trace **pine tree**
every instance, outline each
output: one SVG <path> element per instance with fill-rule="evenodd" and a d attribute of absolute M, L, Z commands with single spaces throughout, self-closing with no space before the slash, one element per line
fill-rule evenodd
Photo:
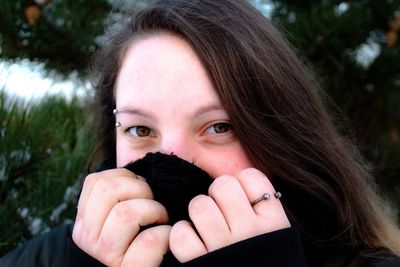
<path fill-rule="evenodd" d="M 104 25 L 111 7 L 107 1 L 103 0 L 49 0 L 35 1 L 17 0 L 13 1 L 5 0 L 1 2 L 0 15 L 0 57 L 9 60 L 13 60 L 27 58 L 33 61 L 44 63 L 48 70 L 56 70 L 60 73 L 67 74 L 73 71 L 77 71 L 82 74 L 86 73 L 88 63 L 92 53 L 98 48 L 99 44 L 97 39 L 103 34 Z"/>
<path fill-rule="evenodd" d="M 275 8 L 273 13 L 272 20 L 283 28 L 291 41 L 310 64 L 312 69 L 317 73 L 323 88 L 350 120 L 349 124 L 355 131 L 354 136 L 368 161 L 372 162 L 377 182 L 399 202 L 400 184 L 398 177 L 400 173 L 400 43 L 398 36 L 400 32 L 400 0 L 363 0 L 341 1 L 325 0 L 321 1 L 301 0 L 280 0 L 273 2 Z"/>

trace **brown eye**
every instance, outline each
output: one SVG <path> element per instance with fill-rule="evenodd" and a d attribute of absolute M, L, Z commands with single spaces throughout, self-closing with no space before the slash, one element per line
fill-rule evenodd
<path fill-rule="evenodd" d="M 146 137 L 150 136 L 151 133 L 151 129 L 145 126 L 136 126 L 129 128 L 129 131 L 132 136 L 137 137 Z"/>
<path fill-rule="evenodd" d="M 213 125 L 212 124 L 209 128 L 208 127 L 206 131 L 207 133 L 216 134 L 220 134 L 228 132 L 232 130 L 233 128 L 231 127 L 233 126 L 228 123 L 217 123 Z"/>

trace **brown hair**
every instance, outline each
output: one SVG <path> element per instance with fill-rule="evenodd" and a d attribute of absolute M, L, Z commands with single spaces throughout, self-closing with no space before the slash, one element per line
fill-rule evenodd
<path fill-rule="evenodd" d="M 95 154 L 115 160 L 115 121 L 112 115 L 114 86 L 124 52 L 131 42 L 140 36 L 165 32 L 177 34 L 190 43 L 204 65 L 225 108 L 229 114 L 238 139 L 256 168 L 267 174 L 274 182 L 275 187 L 284 193 L 284 206 L 289 218 L 301 231 L 306 244 L 339 246 L 359 249 L 384 248 L 400 255 L 400 233 L 389 213 L 383 211 L 384 204 L 375 192 L 372 179 L 361 163 L 357 151 L 338 134 L 322 100 L 315 82 L 293 51 L 273 25 L 260 13 L 244 1 L 220 0 L 200 0 L 196 1 L 174 0 L 160 1 L 137 14 L 130 23 L 111 34 L 106 46 L 98 54 L 95 71 L 97 79 L 96 88 L 97 120 L 100 131 L 100 141 Z"/>

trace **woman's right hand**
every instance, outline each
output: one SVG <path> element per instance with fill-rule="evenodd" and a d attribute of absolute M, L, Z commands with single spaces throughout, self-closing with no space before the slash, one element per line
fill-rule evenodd
<path fill-rule="evenodd" d="M 77 246 L 90 255 L 104 264 L 110 266 L 159 266 L 165 253 L 169 250 L 169 234 L 171 227 L 167 225 L 161 225 L 149 228 L 139 233 L 140 227 L 153 224 L 168 224 L 168 215 L 166 209 L 159 203 L 153 200 L 153 194 L 148 184 L 131 172 L 125 169 L 113 169 L 88 175 L 85 180 L 79 201 L 77 215 L 73 231 L 72 237 Z"/>

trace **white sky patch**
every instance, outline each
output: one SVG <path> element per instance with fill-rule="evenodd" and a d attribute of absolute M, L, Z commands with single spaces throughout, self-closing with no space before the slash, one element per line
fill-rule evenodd
<path fill-rule="evenodd" d="M 368 68 L 379 55 L 381 51 L 380 45 L 371 38 L 368 38 L 366 43 L 362 44 L 355 52 L 356 53 L 355 55 L 357 63 L 358 63 L 365 68 Z"/>
<path fill-rule="evenodd" d="M 271 19 L 273 11 L 274 11 L 274 6 L 271 0 L 267 1 L 253 0 L 252 2 L 253 6 L 257 8 L 261 13 L 269 19 Z"/>
<path fill-rule="evenodd" d="M 40 5 L 43 5 L 47 3 L 47 1 L 45 0 L 35 0 L 36 3 Z"/>
<path fill-rule="evenodd" d="M 349 8 L 349 4 L 345 2 L 340 3 L 338 6 L 335 7 L 335 13 L 338 17 L 339 16 L 346 12 Z"/>
<path fill-rule="evenodd" d="M 66 80 L 57 79 L 44 75 L 43 64 L 38 63 L 34 63 L 28 60 L 22 60 L 16 63 L 11 63 L 3 61 L 0 61 L 0 88 L 6 91 L 9 95 L 21 97 L 29 101 L 39 99 L 46 95 L 62 95 L 69 99 L 75 95 L 84 97 L 83 96 L 87 95 L 89 83 L 79 82 L 76 73 L 71 74 Z"/>

